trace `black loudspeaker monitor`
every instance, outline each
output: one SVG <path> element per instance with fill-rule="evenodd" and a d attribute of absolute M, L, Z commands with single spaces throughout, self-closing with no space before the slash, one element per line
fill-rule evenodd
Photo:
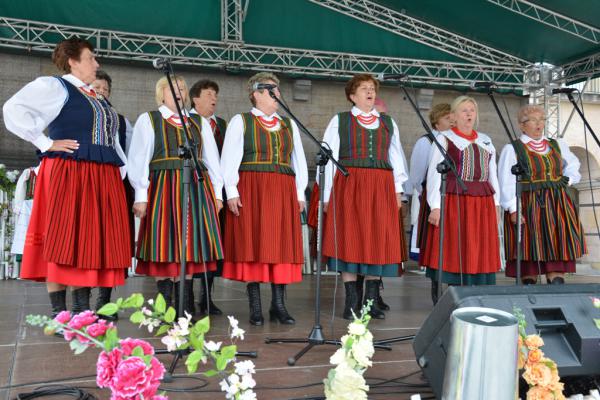
<path fill-rule="evenodd" d="M 600 297 L 600 284 L 570 284 L 566 285 L 488 286 L 450 287 L 441 298 L 418 332 L 413 342 L 413 347 L 417 361 L 437 397 L 441 398 L 445 365 L 450 333 L 450 316 L 455 309 L 466 307 L 486 307 L 513 313 L 514 308 L 521 309 L 527 322 L 527 334 L 540 333 L 545 343 L 541 350 L 556 363 L 561 377 L 600 374 L 600 331 L 596 326 L 593 319 L 600 318 L 600 310 L 593 306 L 591 297 Z"/>

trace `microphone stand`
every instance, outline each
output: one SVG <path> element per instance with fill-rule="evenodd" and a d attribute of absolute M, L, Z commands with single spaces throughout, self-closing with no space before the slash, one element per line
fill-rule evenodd
<path fill-rule="evenodd" d="M 522 284 L 521 279 L 522 247 L 522 208 L 521 204 L 522 186 L 522 181 L 524 177 L 530 177 L 526 162 L 522 158 L 519 151 L 517 151 L 517 142 L 519 138 L 512 134 L 498 106 L 493 93 L 493 86 L 488 86 L 488 95 L 502 124 L 512 146 L 516 159 L 516 164 L 511 167 L 511 173 L 515 176 L 516 217 L 516 237 L 515 235 L 516 243 L 516 273 L 515 284 L 518 286 Z"/>
<path fill-rule="evenodd" d="M 585 116 L 577 104 L 571 92 L 570 91 L 567 95 L 567 96 L 569 100 L 572 104 L 574 108 L 580 116 L 586 127 L 590 132 L 593 138 L 599 147 L 600 147 L 600 141 L 598 137 L 596 135 Z"/>
<path fill-rule="evenodd" d="M 293 356 L 287 359 L 287 365 L 293 366 L 301 357 L 315 346 L 328 344 L 329 345 L 341 345 L 340 340 L 325 340 L 320 322 L 320 287 L 321 275 L 323 212 L 324 202 L 324 175 L 325 167 L 330 159 L 341 174 L 345 176 L 349 175 L 348 171 L 332 156 L 332 152 L 326 144 L 317 140 L 280 99 L 277 97 L 272 88 L 268 88 L 269 94 L 297 124 L 301 132 L 319 147 L 316 162 L 318 166 L 319 175 L 318 182 L 320 190 L 319 193 L 318 216 L 317 231 L 317 272 L 314 315 L 315 321 L 312 329 L 307 338 L 265 338 L 265 344 L 278 343 L 306 343 L 306 346 Z M 391 350 L 390 346 L 374 346 L 376 347 Z"/>
<path fill-rule="evenodd" d="M 179 295 L 177 308 L 179 317 L 184 315 L 184 305 L 185 281 L 187 262 L 186 258 L 187 250 L 187 239 L 189 210 L 188 209 L 192 170 L 195 170 L 201 186 L 204 179 L 196 151 L 198 145 L 190 134 L 180 105 L 177 96 L 171 76 L 174 72 L 170 62 L 167 60 L 162 64 L 158 65 L 167 78 L 168 84 L 176 106 L 177 112 L 181 122 L 184 133 L 184 140 L 178 149 L 178 156 L 183 160 L 182 177 L 183 192 L 182 205 L 182 220 L 180 236 L 182 238 L 180 252 L 180 256 Z M 175 350 L 174 356 L 168 369 L 164 375 L 163 381 L 168 383 L 173 381 L 173 373 L 180 359 L 192 351 L 189 349 Z M 244 356 L 256 358 L 258 353 L 254 352 L 238 352 L 236 355 Z M 162 354 L 171 353 L 169 350 L 158 350 L 155 354 Z M 199 196 L 199 209 L 203 210 L 201 196 Z"/>

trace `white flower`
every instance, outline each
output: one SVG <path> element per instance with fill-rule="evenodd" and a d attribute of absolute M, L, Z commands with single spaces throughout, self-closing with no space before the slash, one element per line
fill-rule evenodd
<path fill-rule="evenodd" d="M 244 336 L 245 332 L 243 329 L 239 328 L 237 326 L 233 328 L 231 334 L 231 339 L 238 338 L 239 338 L 242 340 L 244 340 Z"/>
<path fill-rule="evenodd" d="M 153 333 L 154 328 L 160 326 L 161 322 L 159 319 L 150 318 L 146 318 L 140 323 L 140 327 L 145 326 L 147 326 L 149 333 Z"/>
<path fill-rule="evenodd" d="M 146 302 L 150 305 L 153 305 L 154 304 L 154 300 L 152 299 L 150 299 Z"/>
<path fill-rule="evenodd" d="M 369 389 L 362 375 L 351 368 L 346 363 L 342 363 L 335 368 L 332 380 L 326 380 L 325 393 L 328 400 L 367 400 L 367 392 Z"/>
<path fill-rule="evenodd" d="M 147 316 L 151 316 L 152 315 L 152 311 L 149 309 L 145 307 L 141 307 L 143 308 L 141 310 L 143 314 Z"/>
<path fill-rule="evenodd" d="M 592 297 L 593 306 L 596 308 L 600 308 L 600 298 Z"/>
<path fill-rule="evenodd" d="M 5 168 L 5 164 L 0 164 L 0 170 Z"/>
<path fill-rule="evenodd" d="M 346 358 L 346 353 L 345 349 L 341 348 L 339 348 L 330 358 L 330 363 L 334 365 L 338 365 L 343 362 Z"/>
<path fill-rule="evenodd" d="M 370 359 L 374 353 L 374 349 L 373 345 L 371 341 L 364 338 L 361 338 L 353 343 L 351 352 L 354 359 L 356 360 L 357 364 L 364 368 L 372 366 L 372 362 Z"/>
<path fill-rule="evenodd" d="M 167 335 L 162 338 L 161 337 L 161 342 L 166 346 L 168 351 L 173 351 L 175 350 L 187 342 L 185 339 L 177 336 L 176 336 Z"/>
<path fill-rule="evenodd" d="M 365 325 L 359 322 L 354 322 L 350 323 L 348 328 L 348 332 L 352 335 L 362 336 L 366 332 L 366 328 Z"/>
<path fill-rule="evenodd" d="M 241 375 L 254 374 L 255 372 L 255 367 L 254 363 L 250 360 L 246 360 L 246 361 L 237 362 L 235 365 L 235 372 L 236 374 Z"/>
<path fill-rule="evenodd" d="M 11 171 L 6 172 L 6 175 L 10 182 L 15 183 L 19 174 L 19 171 L 15 170 Z"/>
<path fill-rule="evenodd" d="M 232 329 L 236 329 L 238 326 L 238 320 L 234 319 L 236 318 L 232 316 L 228 316 L 229 322 Z"/>
<path fill-rule="evenodd" d="M 238 389 L 236 385 L 231 385 L 228 380 L 229 379 L 225 379 L 220 382 L 221 391 L 226 392 L 226 399 L 233 399 L 238 392 Z"/>
<path fill-rule="evenodd" d="M 256 394 L 254 392 L 250 390 L 247 390 L 240 394 L 240 395 L 238 398 L 238 400 L 256 400 L 257 398 Z"/>
<path fill-rule="evenodd" d="M 240 383 L 240 387 L 243 391 L 244 390 L 250 389 L 256 386 L 256 382 L 255 381 L 250 374 L 242 375 L 242 379 Z"/>
<path fill-rule="evenodd" d="M 205 342 L 205 347 L 208 351 L 212 352 L 217 351 L 219 350 L 222 344 L 222 342 L 218 342 L 216 343 L 212 341 L 207 341 L 209 342 Z"/>

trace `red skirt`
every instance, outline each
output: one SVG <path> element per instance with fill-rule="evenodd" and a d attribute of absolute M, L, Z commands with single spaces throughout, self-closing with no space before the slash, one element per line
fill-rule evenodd
<path fill-rule="evenodd" d="M 178 277 L 180 274 L 180 262 L 157 262 L 138 260 L 136 267 L 136 274 L 158 277 Z M 186 275 L 197 273 L 205 273 L 207 268 L 210 271 L 216 271 L 217 268 L 216 261 L 209 261 L 205 263 L 206 269 L 203 263 L 191 262 L 186 262 Z"/>
<path fill-rule="evenodd" d="M 475 196 L 447 194 L 446 199 L 446 211 L 443 254 L 443 270 L 447 272 L 458 273 L 462 272 L 467 274 L 494 273 L 500 269 L 500 261 L 498 231 L 498 225 L 493 196 Z M 439 227 L 428 224 L 425 242 L 426 251 L 423 255 L 423 265 L 433 269 L 437 269 L 439 252 Z"/>
<path fill-rule="evenodd" d="M 347 168 L 350 174 L 347 178 L 340 174 L 336 174 L 325 220 L 324 229 L 323 254 L 328 257 L 340 259 L 350 263 L 373 264 L 400 264 L 403 260 L 403 252 L 400 247 L 406 247 L 405 238 L 401 233 L 402 217 L 397 205 L 393 175 L 391 170 L 364 168 L 351 168 Z"/>
<path fill-rule="evenodd" d="M 224 257 L 223 277 L 231 280 L 287 283 L 300 282 L 303 259 L 300 213 L 294 176 L 275 173 L 242 171 L 239 175 L 238 189 L 242 205 L 239 216 L 235 216 L 229 209 L 225 210 Z"/>
<path fill-rule="evenodd" d="M 34 195 L 35 199 L 31 219 L 26 238 L 21 273 L 21 278 L 62 284 L 72 286 L 99 286 L 110 287 L 124 284 L 124 270 L 130 266 L 132 254 L 129 246 L 130 230 L 124 189 L 119 168 L 113 165 L 84 161 L 77 161 L 59 158 L 44 158 L 41 163 Z"/>

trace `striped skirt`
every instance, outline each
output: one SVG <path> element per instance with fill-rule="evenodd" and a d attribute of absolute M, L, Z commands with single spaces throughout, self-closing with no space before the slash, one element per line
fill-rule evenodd
<path fill-rule="evenodd" d="M 226 210 L 224 243 L 225 251 L 225 259 L 222 276 L 229 279 L 248 282 L 269 282 L 285 284 L 301 281 L 303 259 L 300 213 L 294 176 L 267 172 L 241 171 L 239 175 L 238 189 L 242 206 L 237 217 L 230 210 Z"/>
<path fill-rule="evenodd" d="M 416 244 L 419 249 L 419 265 L 425 265 L 424 262 L 425 253 L 427 252 L 426 245 L 427 230 L 430 225 L 428 221 L 430 210 L 429 205 L 427 201 L 427 193 L 424 184 L 423 189 L 419 197 L 420 202 L 419 206 L 419 210 L 417 219 L 417 223 Z"/>
<path fill-rule="evenodd" d="M 124 190 L 119 168 L 113 165 L 86 161 L 80 161 L 58 158 L 44 158 L 41 163 L 34 195 L 35 199 L 25 244 L 20 278 L 57 283 L 70 286 L 98 286 L 111 287 L 124 284 L 124 270 L 131 265 L 131 250 L 129 246 L 130 230 Z"/>
<path fill-rule="evenodd" d="M 142 219 L 139 232 L 137 257 L 139 261 L 136 269 L 137 273 L 163 277 L 179 275 L 182 239 L 181 230 L 182 226 L 182 204 L 183 184 L 181 180 L 181 170 L 151 170 L 148 194 L 148 206 L 146 216 Z M 216 269 L 216 260 L 224 258 L 221 244 L 219 223 L 214 192 L 208 174 L 203 172 L 203 178 L 201 182 L 195 172 L 190 187 L 190 196 L 188 204 L 188 226 L 186 248 L 187 273 L 191 274 Z"/>
<path fill-rule="evenodd" d="M 526 222 L 522 226 L 522 260 L 535 262 L 532 267 L 533 276 L 539 272 L 537 261 L 546 262 L 556 262 L 549 265 L 547 271 L 545 264 L 542 272 L 574 272 L 574 266 L 564 262 L 573 261 L 587 252 L 583 229 L 572 200 L 564 188 L 553 188 L 534 191 L 523 191 L 522 197 L 523 216 Z M 509 213 L 505 211 L 504 220 L 504 234 L 507 259 L 511 261 L 516 259 L 516 238 L 515 225 L 511 223 Z M 508 262 L 507 269 L 507 276 L 514 276 L 514 267 Z M 557 268 L 557 264 L 564 266 Z M 559 271 L 562 267 L 565 271 Z"/>
<path fill-rule="evenodd" d="M 400 234 L 402 222 L 396 199 L 392 170 L 352 167 L 347 169 L 350 173 L 347 178 L 340 174 L 336 174 L 325 220 L 323 250 L 324 255 L 333 259 L 330 263 L 340 265 L 340 260 L 345 264 L 363 265 L 356 272 L 361 273 L 370 266 L 379 266 L 383 269 L 395 269 L 391 274 L 384 272 L 380 275 L 398 275 L 398 264 L 402 262 L 406 256 L 406 251 L 401 249 L 406 246 L 404 234 Z"/>

